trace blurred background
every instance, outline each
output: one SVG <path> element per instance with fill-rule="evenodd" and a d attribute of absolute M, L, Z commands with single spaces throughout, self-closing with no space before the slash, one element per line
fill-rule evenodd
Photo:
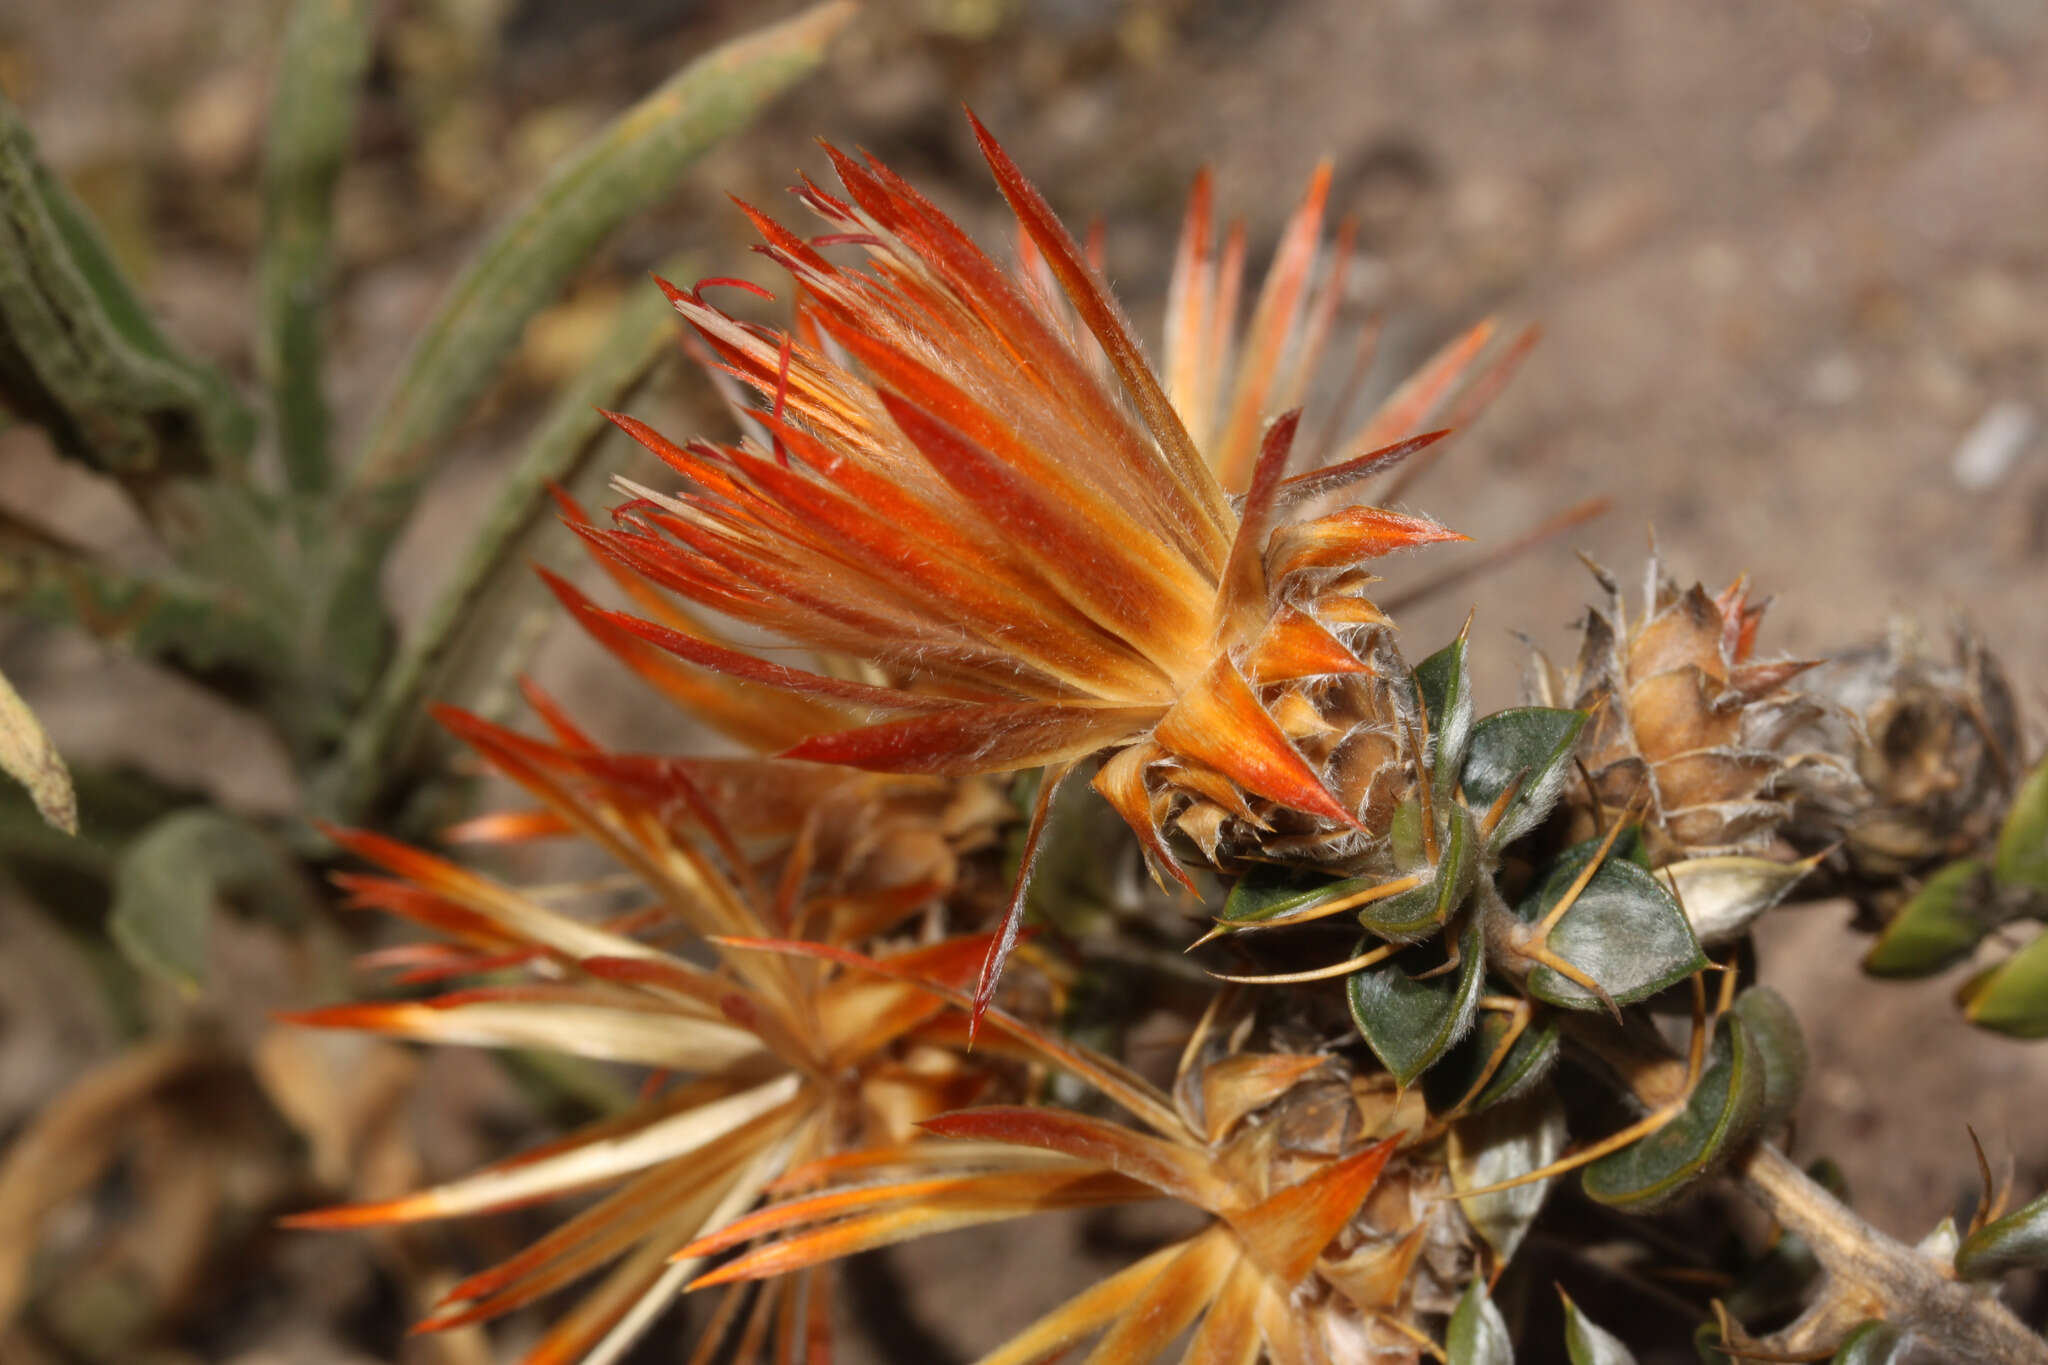
<path fill-rule="evenodd" d="M 795 219 L 783 188 L 827 168 L 812 138 L 874 150 L 990 244 L 1010 231 L 958 107 L 970 103 L 1071 224 L 1103 223 L 1111 278 L 1139 326 L 1155 338 L 1184 194 L 1205 163 L 1261 263 L 1319 157 L 1335 162 L 1334 208 L 1361 222 L 1346 320 L 1385 319 L 1377 390 L 1482 315 L 1541 325 L 1545 339 L 1499 402 L 1409 496 L 1409 505 L 1475 537 L 1431 565 L 1455 564 L 1586 495 L 1613 499 L 1604 519 L 1403 617 L 1413 658 L 1450 636 L 1471 607 L 1482 705 L 1512 704 L 1530 640 L 1559 653 L 1594 585 L 1573 548 L 1636 582 L 1650 527 L 1674 573 L 1773 595 L 1763 647 L 1802 656 L 1870 639 L 1904 615 L 1939 641 L 1960 611 L 2001 654 L 2037 727 L 2048 687 L 2048 9 L 2034 0 L 1628 0 L 871 0 L 814 74 L 685 173 L 655 209 L 635 214 L 522 334 L 514 359 L 445 448 L 381 585 L 402 627 L 418 622 L 547 398 L 580 368 L 649 267 L 683 253 L 702 274 L 759 274 L 730 193 Z M 476 1362 L 492 1358 L 476 1335 L 402 1341 L 418 1290 L 515 1247 L 525 1226 L 465 1227 L 402 1237 L 277 1233 L 269 1220 L 296 1207 L 456 1173 L 598 1103 L 452 1050 L 431 1055 L 275 1029 L 268 1012 L 338 996 L 331 958 L 260 917 L 213 922 L 204 988 L 181 992 L 126 972 L 83 910 L 69 919 L 0 884 L 0 1222 L 0 1362 Z M 730 0 L 391 0 L 378 6 L 365 97 L 337 187 L 328 394 L 348 450 L 462 261 L 552 165 L 700 50 L 797 6 Z M 273 0 L 14 0 L 0 11 L 0 83 L 176 343 L 250 388 L 261 165 L 284 15 Z M 1882 986 L 1862 980 L 1841 909 L 1768 920 L 1763 969 L 1806 1021 L 1816 1065 L 1796 1134 L 1800 1153 L 1833 1155 L 1867 1217 L 1910 1239 L 1975 1193 L 1968 1124 L 2029 1195 L 2048 1180 L 2048 1051 L 1967 1029 L 1946 1001 L 1955 980 Z M 263 819 L 299 808 L 293 763 L 268 730 L 181 677 L 81 636 L 0 614 L 0 660 L 77 770 L 130 770 Z M 915 1332 L 873 1323 L 852 1349 L 891 1359 L 966 1359 L 1089 1277 L 1089 1245 L 1139 1232 L 1078 1221 L 935 1241 L 855 1276 L 872 1319 L 907 1301 Z M 0 427 L 0 502 L 121 563 L 149 567 L 163 554 L 120 495 L 21 424 Z M 675 749 L 688 737 L 570 630 L 543 643 L 534 669 L 613 743 Z M 723 428 L 703 385 L 678 367 L 634 408 L 673 434 Z M 69 1125 L 25 1158 L 18 1139 L 63 1094 Z M 27 1170 L 61 1202 L 9 1195 Z M 634 1359 L 680 1359 L 669 1332 Z"/>

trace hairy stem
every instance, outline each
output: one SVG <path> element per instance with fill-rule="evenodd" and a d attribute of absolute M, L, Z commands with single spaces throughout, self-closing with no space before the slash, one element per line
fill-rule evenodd
<path fill-rule="evenodd" d="M 1955 1280 L 1945 1267 L 1875 1229 L 1842 1205 L 1775 1148 L 1759 1142 L 1732 1170 L 1745 1193 L 1785 1228 L 1804 1239 L 1828 1274 L 1819 1298 L 1803 1317 L 1767 1344 L 1786 1353 L 1834 1348 L 1848 1329 L 1864 1319 L 1879 1318 L 1912 1331 L 1952 1359 L 1978 1365 L 2048 1365 L 2048 1342 L 2033 1333 L 1984 1289 Z"/>

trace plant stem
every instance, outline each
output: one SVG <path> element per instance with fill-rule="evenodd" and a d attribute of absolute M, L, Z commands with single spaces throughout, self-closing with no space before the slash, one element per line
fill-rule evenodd
<path fill-rule="evenodd" d="M 1877 1317 L 1916 1333 L 1938 1352 L 1971 1365 L 2048 1365 L 2048 1342 L 2033 1333 L 1985 1289 L 1960 1282 L 1943 1266 L 1881 1232 L 1851 1212 L 1775 1148 L 1759 1142 L 1732 1170 L 1746 1194 L 1784 1227 L 1806 1242 L 1828 1274 L 1819 1299 L 1797 1322 L 1769 1340 L 1770 1348 L 1788 1353 L 1834 1348 L 1849 1328 L 1862 1321 Z"/>

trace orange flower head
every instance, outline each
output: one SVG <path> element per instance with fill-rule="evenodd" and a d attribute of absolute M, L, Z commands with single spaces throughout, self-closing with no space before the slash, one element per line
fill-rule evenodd
<path fill-rule="evenodd" d="M 740 649 L 691 620 L 658 622 L 587 609 L 586 618 L 725 677 L 782 691 L 841 719 L 789 747 L 788 756 L 881 771 L 957 775 L 1046 767 L 1038 818 L 1060 779 L 1085 758 L 1111 754 L 1094 781 L 1138 833 L 1156 872 L 1188 881 L 1166 836 L 1177 828 L 1211 859 L 1258 853 L 1280 839 L 1293 856 L 1352 861 L 1368 853 L 1412 768 L 1413 695 L 1386 617 L 1367 596 L 1369 563 L 1393 551 L 1460 537 L 1422 518 L 1358 504 L 1321 512 L 1334 495 L 1433 443 L 1443 432 L 1415 433 L 1460 387 L 1468 407 L 1485 400 L 1521 353 L 1521 344 L 1469 381 L 1488 328 L 1455 341 L 1339 449 L 1364 452 L 1307 473 L 1288 474 L 1301 423 L 1295 404 L 1323 349 L 1341 293 L 1345 249 L 1316 271 L 1329 170 L 1320 170 L 1288 229 L 1243 337 L 1235 325 L 1244 254 L 1241 231 L 1215 250 L 1207 178 L 1197 184 L 1170 297 L 1166 380 L 1151 368 L 1097 269 L 978 121 L 980 145 L 1020 225 L 1020 265 L 1006 270 L 886 166 L 829 149 L 845 197 L 806 180 L 797 194 L 830 230 L 808 240 L 746 205 L 768 255 L 795 283 L 795 325 L 780 333 L 730 317 L 697 289 L 664 288 L 715 355 L 715 367 L 758 393 L 741 442 L 673 444 L 631 418 L 615 419 L 686 481 L 669 494 L 635 487 L 610 529 L 582 528 L 603 556 L 689 601 L 837 660 L 811 672 Z M 832 248 L 860 248 L 865 269 L 827 257 Z"/>

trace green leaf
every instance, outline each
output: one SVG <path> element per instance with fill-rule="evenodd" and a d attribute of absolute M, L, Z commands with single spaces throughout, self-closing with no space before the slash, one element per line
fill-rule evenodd
<path fill-rule="evenodd" d="M 1818 858 L 1790 862 L 1749 856 L 1731 855 L 1685 859 L 1658 869 L 1660 877 L 1675 885 L 1675 893 L 1702 946 L 1719 946 L 1738 940 L 1762 913 L 1778 904 L 1818 863 Z"/>
<path fill-rule="evenodd" d="M 1631 860 L 1609 856 L 1549 935 L 1548 948 L 1604 988 L 1616 1004 L 1630 1004 L 1656 994 L 1708 965 L 1683 910 L 1657 877 Z M 1594 840 L 1561 853 L 1540 886 L 1517 907 L 1518 916 L 1536 924 L 1559 902 L 1599 847 Z M 1528 974 L 1528 993 L 1548 1003 L 1579 1010 L 1600 1010 L 1606 1007 L 1594 994 L 1548 967 L 1537 966 Z"/>
<path fill-rule="evenodd" d="M 2044 761 L 2023 782 L 2003 825 L 1996 845 L 1994 869 L 1999 880 L 2008 885 L 2025 887 L 2048 894 L 2048 761 Z"/>
<path fill-rule="evenodd" d="M 2020 1209 L 1980 1228 L 1963 1242 L 1954 1259 L 1957 1271 L 1966 1279 L 1980 1280 L 1996 1278 L 2013 1269 L 2048 1269 L 2048 1194 L 2044 1194 Z"/>
<path fill-rule="evenodd" d="M 1569 1136 L 1563 1103 L 1553 1091 L 1541 1091 L 1456 1121 L 1451 1126 L 1446 1164 L 1456 1191 L 1478 1189 L 1527 1175 L 1555 1162 L 1562 1155 Z M 1559 1177 L 1552 1176 L 1459 1201 L 1467 1220 L 1492 1249 L 1499 1264 L 1510 1261 L 1540 1212 L 1548 1192 Z"/>
<path fill-rule="evenodd" d="M 679 174 L 699 156 L 752 121 L 768 103 L 817 68 L 831 40 L 857 12 L 847 0 L 835 0 L 731 41 L 686 67 L 613 121 L 548 177 L 532 198 L 504 221 L 470 261 L 423 330 L 375 421 L 350 477 L 340 521 L 353 555 L 335 574 L 335 593 L 374 575 L 449 433 L 483 392 L 527 325 L 626 217 L 674 192 Z"/>
<path fill-rule="evenodd" d="M 1720 1328 L 1716 1322 L 1702 1322 L 1695 1330 L 1693 1337 L 1694 1349 L 1702 1365 L 1735 1365 L 1733 1358 L 1723 1349 Z"/>
<path fill-rule="evenodd" d="M 118 946 L 137 966 L 160 975 L 189 990 L 197 987 L 204 975 L 209 921 L 216 901 L 229 899 L 281 924 L 301 923 L 313 903 L 296 861 L 268 835 L 241 821 L 212 809 L 188 809 L 172 813 L 149 827 L 123 851 L 114 869 L 114 898 L 108 928 Z"/>
<path fill-rule="evenodd" d="M 1596 1201 L 1634 1212 L 1652 1212 L 1676 1200 L 1741 1147 L 1755 1131 L 1765 1103 L 1765 1069 L 1747 1025 L 1738 1014 L 1723 1019 L 1696 1088 L 1685 1110 L 1661 1129 L 1586 1166 L 1582 1176 L 1583 1190 Z"/>
<path fill-rule="evenodd" d="M 0 397 L 13 411 L 46 430 L 60 453 L 103 472 L 154 487 L 166 475 L 239 474 L 254 435 L 254 420 L 219 373 L 178 353 L 155 326 L 82 207 L 37 158 L 30 132 L 10 102 L 0 95 Z"/>
<path fill-rule="evenodd" d="M 1473 710 L 1465 638 L 1461 636 L 1414 667 L 1415 685 L 1429 721 L 1433 783 L 1438 800 L 1447 802 L 1458 781 L 1472 728 Z"/>
<path fill-rule="evenodd" d="M 1226 924 L 1253 923 L 1305 910 L 1371 889 L 1387 878 L 1369 877 L 1334 879 L 1309 871 L 1272 864 L 1258 864 L 1246 871 L 1229 890 L 1218 918 Z"/>
<path fill-rule="evenodd" d="M 1368 1046 L 1404 1088 L 1437 1062 L 1471 1026 L 1484 974 L 1484 943 L 1479 916 L 1469 914 L 1457 941 L 1458 962 L 1450 966 L 1444 947 L 1421 946 L 1396 955 L 1347 978 L 1347 991 L 1351 1014 Z"/>
<path fill-rule="evenodd" d="M 1809 1068 L 1809 1057 L 1798 1020 L 1788 1003 L 1772 987 L 1758 986 L 1745 991 L 1735 1002 L 1734 1012 L 1746 1024 L 1764 1071 L 1764 1103 L 1758 1122 L 1764 1127 L 1774 1127 L 1789 1120 L 1800 1098 Z"/>
<path fill-rule="evenodd" d="M 1930 876 L 1885 928 L 1867 952 L 1863 964 L 1866 971 L 1880 977 L 1911 978 L 1936 974 L 1967 958 L 1979 942 L 2003 920 L 1984 863 L 1971 858 L 1948 864 Z"/>
<path fill-rule="evenodd" d="M 281 461 L 291 491 L 303 495 L 321 492 L 329 482 L 328 415 L 321 385 L 321 355 L 331 263 L 333 189 L 352 139 L 361 81 L 371 53 L 369 0 L 296 0 L 289 17 L 276 83 L 264 169 L 265 220 L 258 276 L 260 323 L 257 350 L 258 366 L 271 389 Z"/>
<path fill-rule="evenodd" d="M 1560 1052 L 1560 1034 L 1555 1012 L 1537 1005 L 1533 1020 L 1525 1027 L 1466 1111 L 1475 1114 L 1522 1095 L 1548 1075 Z M 1425 1075 L 1424 1086 L 1431 1113 L 1441 1114 L 1464 1100 L 1479 1083 L 1484 1068 L 1511 1028 L 1511 1018 L 1502 1012 L 1480 1011 L 1475 1027 Z"/>
<path fill-rule="evenodd" d="M 2048 1038 L 2048 931 L 2036 936 L 2005 962 L 1973 979 L 1962 988 L 1961 999 L 1966 1017 L 1981 1027 L 2018 1038 Z"/>
<path fill-rule="evenodd" d="M 1471 817 L 1463 806 L 1451 801 L 1438 808 L 1445 816 L 1440 836 L 1439 859 L 1433 870 L 1425 863 L 1423 869 L 1434 873 L 1428 881 L 1404 893 L 1362 906 L 1357 917 L 1364 928 L 1389 940 L 1402 941 L 1422 936 L 1447 922 L 1471 892 L 1477 874 L 1479 841 Z"/>
<path fill-rule="evenodd" d="M 1559 1289 L 1565 1312 L 1565 1345 L 1571 1365 L 1636 1365 L 1636 1358 L 1617 1338 L 1589 1320 L 1572 1300 Z"/>
<path fill-rule="evenodd" d="M 1831 1358 L 1831 1365 L 1892 1365 L 1904 1356 L 1908 1342 L 1907 1333 L 1878 1319 L 1863 1323 L 1852 1330 Z"/>
<path fill-rule="evenodd" d="M 71 836 L 78 833 L 77 800 L 68 769 L 44 729 L 4 674 L 0 674 L 0 770 L 24 786 L 41 820 Z"/>
<path fill-rule="evenodd" d="M 605 338 L 577 376 L 558 394 L 515 466 L 499 486 L 495 502 L 453 575 L 379 683 L 347 734 L 335 767 L 322 781 L 315 802 L 339 818 L 353 820 L 377 806 L 380 792 L 404 785 L 414 776 L 438 767 L 448 756 L 422 706 L 429 699 L 470 708 L 520 664 L 507 642 L 519 636 L 518 620 L 538 607 L 552 620 L 554 607 L 538 577 L 516 566 L 516 560 L 546 560 L 545 545 L 574 545 L 574 536 L 557 522 L 549 485 L 576 485 L 587 472 L 604 477 L 597 453 L 625 440 L 599 410 L 620 408 L 675 346 L 677 323 L 665 296 L 652 287 L 634 292 L 620 307 Z"/>
<path fill-rule="evenodd" d="M 1523 784 L 1488 840 L 1493 847 L 1501 848 L 1537 827 L 1552 809 L 1572 771 L 1571 761 L 1577 740 L 1586 720 L 1585 712 L 1525 706 L 1497 712 L 1477 722 L 1473 728 L 1460 779 L 1468 803 L 1475 811 L 1487 813 L 1519 775 Z"/>
<path fill-rule="evenodd" d="M 1505 1321 L 1488 1294 L 1483 1279 L 1475 1279 L 1461 1298 L 1448 1324 L 1445 1346 L 1447 1365 L 1513 1365 L 1513 1349 Z"/>

